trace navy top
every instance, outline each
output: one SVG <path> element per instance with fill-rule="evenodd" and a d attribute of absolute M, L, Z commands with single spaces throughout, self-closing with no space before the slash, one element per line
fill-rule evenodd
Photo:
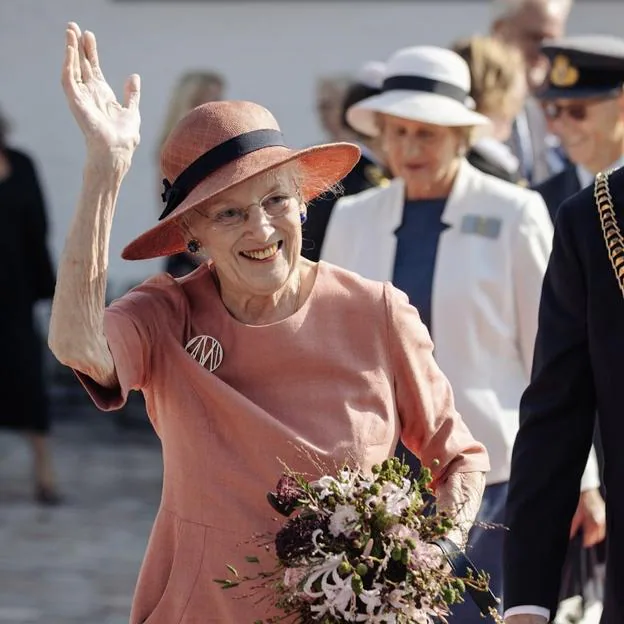
<path fill-rule="evenodd" d="M 393 278 L 393 284 L 408 295 L 410 303 L 417 308 L 423 322 L 431 334 L 431 310 L 433 277 L 439 239 L 440 235 L 448 226 L 440 221 L 446 204 L 446 198 L 437 199 L 409 200 L 405 202 L 402 223 L 396 231 L 397 245 Z"/>
<path fill-rule="evenodd" d="M 395 232 L 397 240 L 393 284 L 408 295 L 410 303 L 418 309 L 422 321 L 431 333 L 431 310 L 433 279 L 438 244 L 440 235 L 448 226 L 440 221 L 446 204 L 446 198 L 438 199 L 410 200 L 405 202 L 402 223 Z M 418 459 L 399 441 L 394 455 L 403 459 L 411 468 L 413 478 L 417 477 L 421 467 Z"/>

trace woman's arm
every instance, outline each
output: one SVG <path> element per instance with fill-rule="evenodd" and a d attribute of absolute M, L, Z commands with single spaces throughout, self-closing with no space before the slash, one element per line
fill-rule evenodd
<path fill-rule="evenodd" d="M 62 75 L 62 82 L 70 108 L 86 139 L 87 155 L 81 192 L 59 265 L 49 333 L 49 346 L 59 361 L 86 374 L 102 386 L 113 387 L 117 384 L 114 362 L 107 345 L 103 327 L 110 233 L 117 198 L 121 183 L 130 166 L 132 155 L 139 142 L 140 115 L 138 109 L 140 89 L 139 76 L 133 75 L 127 80 L 125 91 L 125 106 L 120 106 L 99 67 L 95 37 L 89 31 L 82 34 L 78 26 L 72 22 L 66 32 L 66 51 Z"/>
<path fill-rule="evenodd" d="M 386 301 L 388 306 L 390 355 L 395 379 L 396 400 L 402 427 L 401 437 L 406 447 L 419 457 L 423 465 L 432 469 L 438 508 L 446 511 L 457 520 L 460 530 L 449 536 L 459 545 L 463 545 L 468 531 L 473 524 L 480 505 L 485 483 L 484 473 L 489 469 L 488 455 L 483 445 L 474 438 L 455 408 L 453 393 L 448 380 L 438 366 L 433 355 L 433 343 L 415 308 L 409 304 L 407 296 L 387 284 Z"/>

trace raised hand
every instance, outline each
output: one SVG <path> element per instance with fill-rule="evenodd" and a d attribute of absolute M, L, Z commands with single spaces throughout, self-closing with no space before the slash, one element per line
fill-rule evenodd
<path fill-rule="evenodd" d="M 139 143 L 140 115 L 139 111 L 140 89 L 140 77 L 136 74 L 130 75 L 126 81 L 123 105 L 118 102 L 113 91 L 105 79 L 100 67 L 95 37 L 89 30 L 82 33 L 78 25 L 70 22 L 66 31 L 66 48 L 62 74 L 62 83 L 71 111 L 86 139 L 88 151 L 99 157 L 106 155 L 119 155 L 126 158 L 130 158 Z"/>

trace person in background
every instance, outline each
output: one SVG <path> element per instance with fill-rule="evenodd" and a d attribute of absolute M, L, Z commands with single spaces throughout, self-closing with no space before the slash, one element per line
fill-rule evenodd
<path fill-rule="evenodd" d="M 320 76 L 315 85 L 316 103 L 316 110 L 320 126 L 324 134 L 324 139 L 331 141 L 349 141 L 353 139 L 352 133 L 349 128 L 344 126 L 342 119 L 343 104 L 346 93 L 352 82 L 351 76 L 344 74 Z"/>
<path fill-rule="evenodd" d="M 516 46 L 522 53 L 525 61 L 527 83 L 531 96 L 538 92 L 547 76 L 548 62 L 541 50 L 542 43 L 547 40 L 561 38 L 564 34 L 574 0 L 491 0 L 491 13 L 490 34 L 508 44 Z M 509 143 L 511 148 L 519 159 L 521 176 L 531 185 L 537 184 L 558 172 L 566 165 L 566 159 L 555 137 L 549 134 L 541 108 L 533 97 L 529 97 L 514 123 Z"/>
<path fill-rule="evenodd" d="M 382 85 L 385 67 L 383 63 L 376 61 L 371 61 L 364 64 L 356 73 L 353 83 L 348 87 L 342 103 L 341 122 L 344 128 L 351 136 L 350 140 L 360 147 L 361 155 L 359 161 L 341 182 L 339 195 L 346 196 L 356 194 L 367 189 L 388 183 L 388 174 L 377 138 L 365 137 L 350 127 L 346 118 L 346 111 L 352 105 L 366 98 L 379 93 Z M 312 261 L 318 261 L 320 255 L 326 229 L 337 195 L 326 194 L 312 201 L 313 210 L 309 211 L 308 219 L 303 230 L 302 255 Z"/>
<path fill-rule="evenodd" d="M 544 54 L 551 60 L 551 69 L 547 83 L 539 97 L 552 133 L 558 137 L 571 162 L 563 171 L 534 188 L 543 195 L 554 222 L 558 208 L 564 200 L 594 182 L 595 174 L 624 165 L 624 39 L 605 35 L 587 35 L 566 38 L 550 42 L 543 47 Z"/>
<path fill-rule="evenodd" d="M 503 523 L 512 448 L 518 424 L 518 408 L 522 392 L 528 384 L 536 332 L 541 285 L 551 247 L 553 228 L 545 205 L 539 193 L 493 177 L 473 167 L 464 157 L 479 130 L 490 125 L 487 117 L 473 110 L 469 67 L 459 55 L 450 50 L 426 45 L 398 50 L 388 61 L 382 93 L 354 104 L 346 114 L 350 124 L 361 133 L 379 137 L 393 178 L 389 185 L 337 200 L 328 227 L 321 258 L 374 280 L 388 281 L 407 294 L 434 338 L 436 360 L 447 372 L 464 419 L 490 452 L 491 467 L 478 520 L 487 523 Z M 467 550 L 479 568 L 489 570 L 493 593 L 502 595 L 502 530 L 485 530 L 479 525 L 471 532 Z M 469 602 L 454 607 L 453 621 L 463 624 L 479 623 L 483 620 L 475 605 Z M 403 447 L 396 448 L 417 472 L 420 463 Z M 597 471 L 595 459 L 588 472 Z"/>
<path fill-rule="evenodd" d="M 527 94 L 527 88 L 524 63 L 522 55 L 518 49 L 492 37 L 476 36 L 469 39 L 457 41 L 451 48 L 467 62 L 471 76 L 471 88 L 470 95 L 475 103 L 475 109 L 490 119 L 489 131 L 474 142 L 467 155 L 467 159 L 472 165 L 485 172 L 508 181 L 517 183 L 521 181 L 518 158 L 514 155 L 507 143 L 511 135 L 514 120 L 523 108 Z"/>
<path fill-rule="evenodd" d="M 54 269 L 47 242 L 47 222 L 46 207 L 35 164 L 29 155 L 7 144 L 7 123 L 0 117 L 0 209 L 2 221 L 2 243 L 0 247 L 0 291 L 4 297 L 0 312 L 0 350 L 4 355 L 0 364 L 0 378 L 5 389 L 0 410 L 0 427 L 23 432 L 28 438 L 33 454 L 34 495 L 37 502 L 44 505 L 55 505 L 61 502 L 50 449 L 50 412 L 46 389 L 43 358 L 44 340 L 37 327 L 34 309 L 36 302 L 52 299 L 55 286 Z"/>
<path fill-rule="evenodd" d="M 194 108 L 206 102 L 223 100 L 227 84 L 223 75 L 214 71 L 197 71 L 188 71 L 181 75 L 171 92 L 171 96 L 168 106 L 158 145 L 157 154 L 159 155 L 163 144 L 178 121 Z M 198 267 L 195 257 L 191 254 L 183 252 L 166 258 L 165 270 L 175 277 L 181 277 Z M 162 180 L 158 179 L 159 196 L 162 191 Z"/>

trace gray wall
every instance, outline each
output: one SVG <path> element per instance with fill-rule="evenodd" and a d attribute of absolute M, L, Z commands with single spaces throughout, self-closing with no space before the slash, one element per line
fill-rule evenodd
<path fill-rule="evenodd" d="M 313 82 L 318 74 L 355 70 L 363 60 L 384 59 L 398 47 L 417 44 L 446 45 L 457 37 L 485 31 L 488 21 L 488 1 L 374 2 L 236 2 L 114 2 L 110 0 L 0 0 L 0 84 L 4 87 L 0 95 L 0 104 L 14 125 L 13 141 L 37 157 L 50 205 L 52 251 L 58 259 L 80 185 L 84 151 L 81 137 L 66 107 L 59 81 L 66 21 L 75 20 L 98 35 L 101 62 L 111 84 L 119 93 L 126 75 L 134 71 L 142 74 L 142 142 L 122 190 L 112 238 L 110 277 L 113 290 L 119 291 L 160 268 L 160 261 L 126 263 L 118 256 L 124 244 L 154 222 L 158 211 L 155 148 L 171 86 L 180 72 L 191 68 L 214 67 L 225 73 L 230 81 L 229 97 L 256 100 L 271 109 L 279 120 L 289 142 L 297 147 L 323 139 L 314 113 Z M 575 33 L 621 33 L 624 22 L 624 1 L 576 3 L 569 29 Z"/>

